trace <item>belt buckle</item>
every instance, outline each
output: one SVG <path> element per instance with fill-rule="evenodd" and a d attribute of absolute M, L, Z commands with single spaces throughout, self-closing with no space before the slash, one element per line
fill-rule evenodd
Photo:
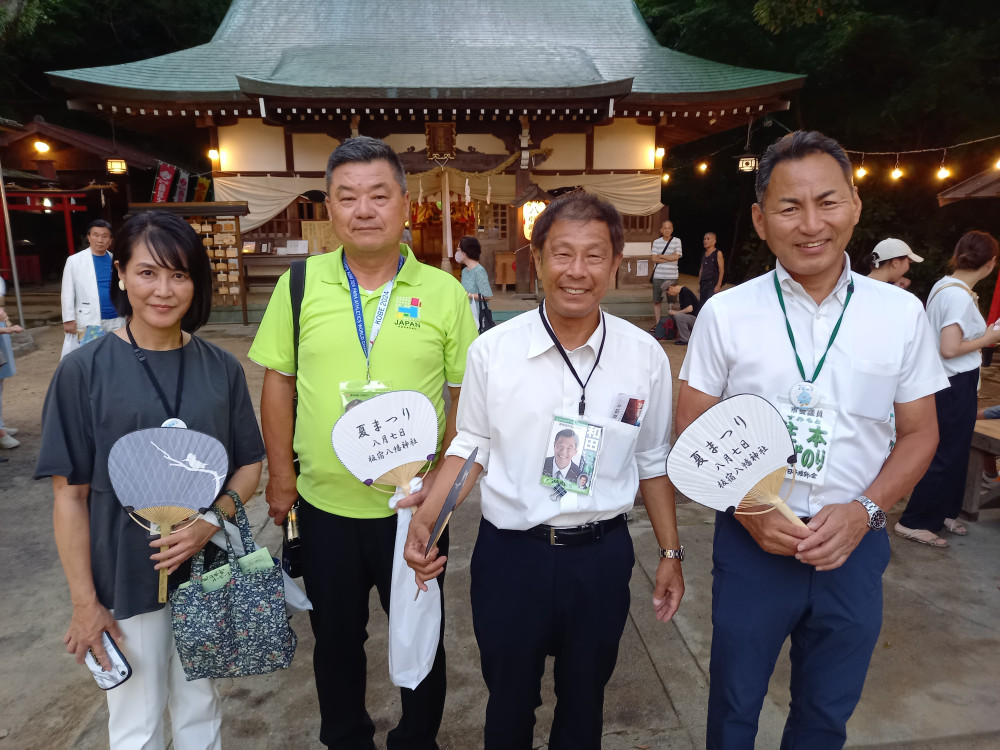
<path fill-rule="evenodd" d="M 549 542 L 550 546 L 559 546 L 559 545 L 556 539 L 556 528 L 553 526 L 549 526 Z"/>

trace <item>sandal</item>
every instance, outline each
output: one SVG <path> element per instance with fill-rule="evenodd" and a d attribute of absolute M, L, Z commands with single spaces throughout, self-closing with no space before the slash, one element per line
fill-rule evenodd
<path fill-rule="evenodd" d="M 955 535 L 962 536 L 966 536 L 969 530 L 956 519 L 950 518 L 946 518 L 943 523 L 944 528 Z"/>
<path fill-rule="evenodd" d="M 894 527 L 894 531 L 897 535 L 909 540 L 937 548 L 944 548 L 949 546 L 947 541 L 939 537 L 929 530 L 919 529 L 911 529 L 896 523 Z"/>

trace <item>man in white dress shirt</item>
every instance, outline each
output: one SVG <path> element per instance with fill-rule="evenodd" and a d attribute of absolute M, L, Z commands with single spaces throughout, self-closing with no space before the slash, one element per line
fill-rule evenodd
<path fill-rule="evenodd" d="M 665 476 L 671 414 L 671 376 L 661 345 L 634 326 L 602 312 L 598 306 L 620 262 L 625 241 L 621 217 L 611 205 L 583 192 L 557 198 L 538 218 L 532 233 L 532 255 L 546 295 L 543 305 L 485 333 L 470 346 L 458 417 L 458 432 L 433 488 L 411 523 L 406 556 L 420 584 L 439 573 L 445 561 L 433 551 L 425 560 L 425 546 L 446 494 L 465 459 L 478 447 L 476 463 L 460 498 L 469 491 L 483 468 L 481 524 L 471 566 L 471 603 L 483 674 L 490 693 L 483 736 L 486 750 L 529 750 L 533 745 L 534 725 L 546 655 L 554 655 L 557 701 L 548 747 L 554 750 L 600 750 L 605 686 L 615 667 L 619 643 L 629 611 L 629 582 L 635 557 L 625 517 L 639 488 L 661 550 L 653 597 L 655 615 L 665 622 L 677 611 L 684 588 L 672 490 Z M 580 469 L 588 479 L 571 484 L 543 473 L 547 453 L 562 426 L 581 435 Z"/>
<path fill-rule="evenodd" d="M 88 326 L 99 326 L 105 332 L 115 330 L 123 326 L 125 321 L 118 313 L 111 301 L 110 286 L 112 276 L 113 256 L 109 251 L 112 241 L 111 225 L 107 221 L 99 219 L 92 221 L 87 230 L 88 247 L 82 251 L 69 256 L 65 265 L 62 279 L 61 298 L 63 325 L 65 335 L 61 358 L 79 346 L 80 337 Z"/>
<path fill-rule="evenodd" d="M 785 639 L 791 636 L 791 702 L 781 747 L 825 750 L 844 746 L 847 723 L 859 699 L 882 620 L 881 577 L 890 557 L 884 512 L 911 490 L 929 464 L 938 440 L 933 393 L 947 385 L 931 332 L 919 300 L 896 287 L 851 273 L 845 249 L 860 216 L 861 201 L 851 179 L 851 163 L 837 142 L 818 133 L 798 131 L 775 142 L 761 160 L 752 215 L 755 228 L 777 257 L 776 270 L 712 297 L 700 313 L 680 375 L 677 427 L 679 432 L 719 399 L 742 393 L 762 395 L 783 414 L 798 455 L 794 489 L 787 480 L 781 494 L 805 524 L 795 525 L 774 511 L 757 515 L 717 514 L 713 558 L 713 625 L 707 743 L 709 749 L 752 750 L 770 675 Z M 895 413 L 896 447 L 889 452 Z"/>

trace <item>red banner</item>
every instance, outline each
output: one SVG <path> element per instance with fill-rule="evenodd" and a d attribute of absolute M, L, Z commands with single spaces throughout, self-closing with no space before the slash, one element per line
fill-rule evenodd
<path fill-rule="evenodd" d="M 173 202 L 186 202 L 189 182 L 189 173 L 179 169 L 177 172 L 176 186 L 173 198 Z"/>
<path fill-rule="evenodd" d="M 157 177 L 155 181 L 151 198 L 151 202 L 166 202 L 168 198 L 170 186 L 176 171 L 175 166 L 160 162 L 157 168 Z"/>

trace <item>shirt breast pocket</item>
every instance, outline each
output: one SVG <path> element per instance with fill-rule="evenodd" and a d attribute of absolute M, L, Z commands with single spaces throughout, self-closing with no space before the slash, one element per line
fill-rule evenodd
<path fill-rule="evenodd" d="M 847 411 L 853 414 L 882 422 L 889 420 L 893 406 L 898 380 L 899 366 L 895 363 L 861 359 L 853 361 L 851 385 L 845 404 Z"/>
<path fill-rule="evenodd" d="M 639 432 L 639 427 L 616 421 L 609 421 L 605 426 L 604 443 L 600 460 L 598 474 L 613 477 L 629 473 L 634 465 L 634 456 L 635 446 Z"/>

